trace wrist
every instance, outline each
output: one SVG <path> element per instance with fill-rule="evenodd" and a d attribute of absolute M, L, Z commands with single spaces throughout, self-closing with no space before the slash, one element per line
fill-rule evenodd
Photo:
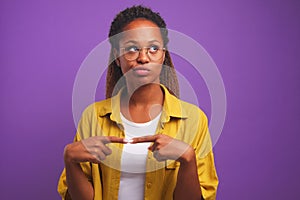
<path fill-rule="evenodd" d="M 187 164 L 191 163 L 195 161 L 195 152 L 194 150 L 190 145 L 187 150 L 182 154 L 178 161 L 179 161 L 181 165 L 183 164 Z"/>
<path fill-rule="evenodd" d="M 64 162 L 66 165 L 72 163 L 73 163 L 72 155 L 71 144 L 69 144 L 65 146 L 64 151 L 64 156 L 63 154 L 64 158 Z"/>

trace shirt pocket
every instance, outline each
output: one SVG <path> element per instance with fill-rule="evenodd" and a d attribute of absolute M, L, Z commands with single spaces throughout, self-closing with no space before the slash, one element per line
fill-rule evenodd
<path fill-rule="evenodd" d="M 165 163 L 165 169 L 168 170 L 176 170 L 174 169 L 179 168 L 180 164 L 180 163 L 174 160 L 166 160 Z"/>

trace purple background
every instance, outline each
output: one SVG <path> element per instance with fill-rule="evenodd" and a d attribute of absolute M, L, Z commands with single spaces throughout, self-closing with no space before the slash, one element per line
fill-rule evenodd
<path fill-rule="evenodd" d="M 130 5 L 143 3 L 160 12 L 165 19 L 169 28 L 182 32 L 198 41 L 209 53 L 218 66 L 223 78 L 227 94 L 227 117 L 223 132 L 214 149 L 217 169 L 220 180 L 218 199 L 296 199 L 298 196 L 300 172 L 299 155 L 300 103 L 299 77 L 300 73 L 300 24 L 300 1 L 294 0 L 241 1 L 237 0 L 219 1 L 162 1 L 53 1 L 18 1 L 6 0 L 0 2 L 0 49 L 1 125 L 1 138 L 0 199 L 59 199 L 56 189 L 58 178 L 63 167 L 63 147 L 72 140 L 75 133 L 75 128 L 72 115 L 72 89 L 76 74 L 82 61 L 95 46 L 106 38 L 111 21 L 117 12 Z M 191 77 L 191 83 L 197 87 L 203 110 L 210 116 L 210 105 L 209 94 L 201 78 Z M 175 67 L 181 72 L 192 73 L 181 59 L 175 62 Z M 99 91 L 98 99 L 103 98 L 103 91 Z M 100 82 L 99 88 L 105 88 Z"/>

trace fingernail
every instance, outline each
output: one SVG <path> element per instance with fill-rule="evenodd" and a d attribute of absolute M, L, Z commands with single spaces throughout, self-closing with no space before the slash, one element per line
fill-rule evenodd
<path fill-rule="evenodd" d="M 133 139 L 124 138 L 124 142 L 127 143 L 133 143 Z"/>

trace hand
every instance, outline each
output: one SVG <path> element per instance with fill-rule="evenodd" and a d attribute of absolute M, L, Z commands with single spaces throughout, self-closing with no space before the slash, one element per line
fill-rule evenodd
<path fill-rule="evenodd" d="M 176 160 L 182 163 L 188 162 L 194 158 L 195 154 L 195 153 L 192 147 L 186 143 L 168 136 L 163 134 L 158 134 L 156 135 L 133 138 L 131 143 L 153 142 L 153 143 L 148 149 L 153 152 L 153 156 L 155 157 L 157 161 L 174 160 Z"/>
<path fill-rule="evenodd" d="M 69 144 L 65 147 L 64 153 L 64 157 L 65 163 L 71 163 L 69 162 L 76 163 L 85 162 L 100 163 L 100 161 L 105 159 L 107 155 L 108 157 L 112 152 L 110 148 L 106 146 L 106 144 L 111 143 L 127 143 L 125 142 L 127 141 L 122 138 L 111 136 L 94 136 L 83 140 Z"/>

